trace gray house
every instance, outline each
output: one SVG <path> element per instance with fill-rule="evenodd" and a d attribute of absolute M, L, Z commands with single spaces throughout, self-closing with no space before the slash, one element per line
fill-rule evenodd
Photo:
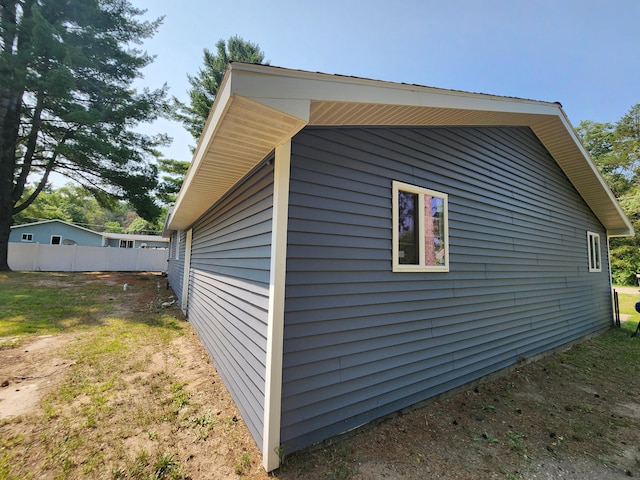
<path fill-rule="evenodd" d="M 103 238 L 102 234 L 61 220 L 47 220 L 32 223 L 12 226 L 8 242 L 35 243 L 57 245 L 70 245 L 103 246 Z"/>
<path fill-rule="evenodd" d="M 171 239 L 168 279 L 263 452 L 264 467 L 269 471 L 279 466 L 278 451 L 295 451 L 393 412 L 609 327 L 613 321 L 607 237 L 632 234 L 632 228 L 558 104 L 236 63 L 226 72 L 178 199 L 164 226 Z"/>
<path fill-rule="evenodd" d="M 89 229 L 60 220 L 54 219 L 20 225 L 12 226 L 8 242 L 35 243 L 57 245 L 73 245 L 127 248 L 167 248 L 170 239 L 155 235 L 125 234 L 102 232 L 96 232 Z"/>

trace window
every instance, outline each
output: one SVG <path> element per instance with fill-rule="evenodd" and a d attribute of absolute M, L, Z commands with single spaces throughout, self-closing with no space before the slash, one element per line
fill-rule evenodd
<path fill-rule="evenodd" d="M 449 271 L 448 218 L 448 195 L 423 188 L 393 181 L 393 271 L 426 271 L 445 272 Z"/>
<path fill-rule="evenodd" d="M 51 238 L 51 245 L 60 245 L 61 243 L 61 236 L 59 235 L 52 235 Z"/>
<path fill-rule="evenodd" d="M 600 238 L 599 234 L 591 232 L 587 232 L 588 248 L 589 272 L 600 272 L 601 270 Z"/>
<path fill-rule="evenodd" d="M 175 259 L 178 260 L 179 260 L 179 256 L 180 246 L 181 235 L 182 231 L 180 230 L 176 232 L 175 254 Z"/>
<path fill-rule="evenodd" d="M 134 246 L 134 242 L 131 240 L 120 240 L 119 245 L 120 248 L 133 248 Z"/>
<path fill-rule="evenodd" d="M 23 233 L 21 237 L 21 241 L 26 242 L 32 242 L 33 240 L 33 234 L 29 233 Z"/>

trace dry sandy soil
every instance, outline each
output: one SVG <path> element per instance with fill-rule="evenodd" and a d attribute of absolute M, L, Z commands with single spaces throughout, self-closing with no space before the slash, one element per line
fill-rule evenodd
<path fill-rule="evenodd" d="M 183 418 L 180 425 L 157 425 L 154 435 L 169 439 L 166 443 L 182 466 L 179 478 L 190 479 L 398 479 L 553 479 L 576 480 L 640 477 L 640 374 L 631 375 L 599 364 L 598 359 L 607 355 L 606 348 L 597 342 L 588 342 L 575 347 L 583 358 L 594 358 L 593 364 L 575 361 L 574 350 L 555 354 L 536 362 L 521 366 L 491 381 L 471 386 L 455 395 L 429 402 L 420 408 L 404 412 L 348 435 L 321 449 L 295 453 L 288 457 L 280 470 L 267 475 L 260 466 L 260 454 L 221 380 L 188 323 L 181 322 L 184 334 L 172 340 L 164 351 L 154 351 L 153 345 L 144 346 L 150 361 L 144 363 L 135 378 L 169 375 L 184 383 L 191 397 L 191 416 L 210 414 L 220 419 L 219 428 L 208 430 L 206 437 L 194 439 L 194 433 Z M 76 360 L 69 355 L 70 347 L 92 333 L 77 333 L 34 337 L 17 347 L 0 350 L 0 438 L 36 438 L 42 429 L 43 413 L 42 399 L 59 386 L 75 367 Z M 154 439 L 146 432 L 130 432 L 118 441 L 125 450 L 152 449 Z M 37 467 L 45 460 L 37 455 L 24 454 L 16 461 L 33 462 L 33 478 L 75 478 Z M 121 394 L 152 410 L 153 397 L 147 398 L 135 390 L 141 384 L 132 377 L 129 391 Z M 112 466 L 97 478 L 127 478 L 126 472 L 117 477 Z M 252 460 L 239 469 L 238 462 L 243 456 Z M 141 297 L 141 302 L 128 303 L 132 308 L 150 299 Z M 141 283 L 139 295 L 154 295 L 153 291 L 145 293 Z M 114 281 L 135 283 L 134 277 Z"/>

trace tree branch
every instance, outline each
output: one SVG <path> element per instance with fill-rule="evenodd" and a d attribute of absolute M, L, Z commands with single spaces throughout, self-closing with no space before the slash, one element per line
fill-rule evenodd
<path fill-rule="evenodd" d="M 18 202 L 23 193 L 29 173 L 31 172 L 34 154 L 37 144 L 37 138 L 40 131 L 41 121 L 41 116 L 44 104 L 44 98 L 45 96 L 43 91 L 39 91 L 38 94 L 36 106 L 34 110 L 30 132 L 28 136 L 27 145 L 21 170 L 13 188 L 12 197 L 14 204 Z"/>

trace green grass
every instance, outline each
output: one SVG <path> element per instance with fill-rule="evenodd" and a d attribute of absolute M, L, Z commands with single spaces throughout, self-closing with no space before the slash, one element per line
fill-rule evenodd
<path fill-rule="evenodd" d="M 183 333 L 184 323 L 177 320 L 175 313 L 161 307 L 162 300 L 155 286 L 145 275 L 135 274 L 125 277 L 106 274 L 66 274 L 12 272 L 0 275 L 0 346 L 7 337 L 13 338 L 4 348 L 9 348 L 21 339 L 40 334 L 75 333 L 74 341 L 59 354 L 73 361 L 59 385 L 42 400 L 43 413 L 39 419 L 31 419 L 38 434 L 33 436 L 20 435 L 2 438 L 0 442 L 0 480 L 25 477 L 30 471 L 30 455 L 39 455 L 42 461 L 37 468 L 53 473 L 50 478 L 77 478 L 102 477 L 107 464 L 116 464 L 112 472 L 112 478 L 166 479 L 183 478 L 181 465 L 172 452 L 164 450 L 157 433 L 148 436 L 158 448 L 136 456 L 123 449 L 104 450 L 104 445 L 117 445 L 136 432 L 152 432 L 161 427 L 169 431 L 181 422 L 179 415 L 189 415 L 190 397 L 186 383 L 163 371 L 145 377 L 145 370 L 154 352 L 165 352 L 170 342 Z M 132 287 L 127 292 L 122 289 L 123 277 Z M 19 426 L 21 418 L 2 421 Z"/>
<path fill-rule="evenodd" d="M 635 305 L 640 299 L 640 295 L 636 294 L 631 294 L 618 292 L 618 297 L 619 305 L 621 314 L 630 315 L 633 317 L 632 320 L 636 321 L 640 320 L 640 315 L 635 309 Z"/>
<path fill-rule="evenodd" d="M 110 283 L 106 281 L 88 281 L 93 279 L 83 274 L 27 272 L 0 273 L 0 337 L 16 337 L 58 333 L 72 329 L 77 329 L 96 324 L 105 311 L 109 312 L 112 308 L 115 300 L 122 289 L 120 285 Z"/>

